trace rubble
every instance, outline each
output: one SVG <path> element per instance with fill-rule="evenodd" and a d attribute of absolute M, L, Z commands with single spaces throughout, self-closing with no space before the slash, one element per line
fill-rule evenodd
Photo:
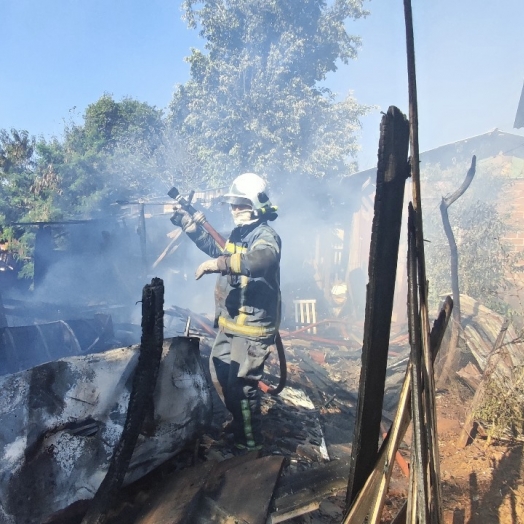
<path fill-rule="evenodd" d="M 86 355 L 69 356 L 0 378 L 0 388 L 11 393 L 4 396 L 0 405 L 1 444 L 0 457 L 1 496 L 4 521 L 20 523 L 46 520 L 56 524 L 79 522 L 104 475 L 112 452 L 121 433 L 130 393 L 130 381 L 138 359 L 138 345 Z M 336 340 L 326 323 L 318 338 L 331 342 L 327 346 L 308 338 L 308 333 L 289 333 L 285 340 L 288 368 L 288 385 L 279 396 L 263 395 L 265 450 L 257 460 L 267 459 L 273 464 L 280 464 L 267 500 L 268 510 L 275 522 L 319 507 L 325 497 L 345 490 L 359 371 L 359 349 L 354 340 Z M 215 391 L 209 388 L 208 359 L 215 332 L 209 319 L 188 310 L 169 308 L 168 313 L 175 323 L 191 328 L 190 339 L 200 339 L 200 356 L 179 346 L 175 339 L 166 339 L 155 396 L 153 433 L 149 423 L 144 425 L 126 478 L 126 483 L 110 521 L 116 523 L 131 522 L 128 510 L 139 500 L 152 501 L 159 487 L 153 477 L 166 474 L 166 468 L 174 467 L 177 475 L 189 475 L 204 464 L 238 460 L 236 452 L 223 437 L 222 426 L 227 414 Z M 278 383 L 279 363 L 275 354 L 268 361 L 267 378 Z M 149 484 L 129 499 L 129 493 L 147 477 Z M 206 506 L 219 512 L 220 500 Z M 309 471 L 310 484 L 303 486 L 304 474 Z M 181 464 L 188 452 L 192 458 L 189 463 Z M 177 492 L 170 500 L 185 496 Z M 132 518 L 138 515 L 135 507 Z"/>
<path fill-rule="evenodd" d="M 285 522 L 296 516 L 316 510 L 327 515 L 340 515 L 343 510 L 349 464 L 360 363 L 360 352 L 355 342 L 323 346 L 315 342 L 298 338 L 302 333 L 284 339 L 288 363 L 288 384 L 279 396 L 264 395 L 262 404 L 265 442 L 264 450 L 247 458 L 239 455 L 223 434 L 222 425 L 228 415 L 215 391 L 211 389 L 213 415 L 182 445 L 181 440 L 176 454 L 158 454 L 159 450 L 143 447 L 148 438 L 142 434 L 134 457 L 155 458 L 152 471 L 134 482 L 128 481 L 141 476 L 133 474 L 134 463 L 116 505 L 108 516 L 108 524 L 130 524 L 134 522 L 182 522 L 184 518 L 196 523 L 201 522 L 259 522 L 262 515 L 270 522 Z M 187 310 L 173 308 L 170 315 L 181 325 L 188 325 L 188 315 L 191 319 L 190 338 L 199 337 L 201 368 L 208 381 L 208 360 L 215 333 L 211 323 L 207 318 Z M 245 513 L 245 496 L 234 495 L 235 488 L 249 483 L 257 471 L 271 472 L 266 481 L 267 490 L 259 493 L 256 505 L 259 510 L 250 516 Z M 390 361 L 393 371 L 388 381 L 387 400 L 393 405 L 397 400 L 388 398 L 399 390 L 397 368 L 408 350 L 397 345 Z M 85 505 L 70 506 L 68 512 L 49 520 L 50 524 L 79 524 L 85 511 Z M 268 361 L 266 378 L 277 383 L 279 367 L 277 357 L 273 354 Z M 161 366 L 160 384 L 167 382 L 165 354 Z M 173 393 L 164 389 L 161 397 L 172 405 Z M 123 354 L 136 353 L 137 347 L 115 350 Z M 104 354 L 78 358 L 97 362 Z M 85 432 L 97 429 L 86 422 Z M 247 471 L 242 466 L 248 460 L 252 462 Z M 389 420 L 386 412 L 383 418 L 386 424 Z M 155 399 L 161 394 L 156 390 Z M 180 437 L 174 434 L 173 441 Z"/>
<path fill-rule="evenodd" d="M 114 448 L 122 432 L 128 406 L 132 376 L 138 360 L 139 346 L 131 346 L 96 354 L 64 358 L 0 378 L 0 461 L 0 514 L 4 514 L 3 522 L 20 524 L 42 522 L 58 511 L 78 501 L 92 498 L 105 475 Z M 209 424 L 211 413 L 210 392 L 197 351 L 189 344 L 181 344 L 175 339 L 165 339 L 156 390 L 153 398 L 154 412 L 152 428 L 143 428 L 126 476 L 126 483 L 133 482 L 181 451 L 189 443 L 193 442 Z"/>
<path fill-rule="evenodd" d="M 69 356 L 93 354 L 119 346 L 115 337 L 111 316 L 98 314 L 92 319 L 73 319 L 11 327 L 6 326 L 0 332 L 0 375 L 9 374 L 28 369 L 41 364 Z"/>

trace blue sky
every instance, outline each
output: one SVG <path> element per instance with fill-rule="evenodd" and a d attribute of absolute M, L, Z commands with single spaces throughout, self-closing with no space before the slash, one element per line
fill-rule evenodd
<path fill-rule="evenodd" d="M 106 91 L 118 100 L 127 95 L 163 109 L 168 106 L 175 84 L 188 80 L 188 67 L 184 60 L 191 47 L 203 48 L 205 42 L 181 20 L 180 1 L 158 0 L 141 1 L 137 0 L 0 0 L 0 41 L 2 52 L 2 74 L 0 80 L 0 128 L 26 129 L 33 135 L 60 136 L 65 122 L 72 118 L 79 121 L 87 105 L 94 102 Z M 422 151 L 497 128 L 524 136 L 524 132 L 512 127 L 524 79 L 524 1 L 504 0 L 498 3 L 469 0 L 413 0 L 416 47 L 420 146 Z M 328 77 L 328 86 L 342 95 L 352 90 L 359 102 L 376 106 L 385 111 L 390 104 L 408 113 L 403 0 L 370 0 L 367 5 L 372 14 L 365 19 L 347 23 L 349 31 L 362 37 L 363 45 L 358 58 Z M 377 110 L 363 119 L 359 162 L 362 169 L 375 165 L 381 114 Z"/>

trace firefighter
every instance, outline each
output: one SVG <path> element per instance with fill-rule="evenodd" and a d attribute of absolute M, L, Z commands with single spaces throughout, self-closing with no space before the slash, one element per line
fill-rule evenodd
<path fill-rule="evenodd" d="M 229 425 L 236 448 L 254 450 L 262 448 L 260 393 L 258 382 L 262 379 L 264 363 L 268 356 L 280 324 L 280 273 L 281 239 L 268 222 L 276 218 L 277 214 L 267 195 L 265 181 L 254 173 L 245 173 L 235 179 L 223 200 L 231 205 L 231 213 L 235 226 L 223 248 L 202 228 L 198 227 L 198 214 L 192 216 L 179 206 L 174 206 L 175 216 L 183 230 L 198 247 L 212 258 L 198 266 L 195 276 L 198 281 L 205 274 L 219 273 L 215 291 L 216 314 L 215 321 L 219 331 L 211 351 L 210 362 L 211 377 L 219 394 L 232 417 L 232 421 Z"/>

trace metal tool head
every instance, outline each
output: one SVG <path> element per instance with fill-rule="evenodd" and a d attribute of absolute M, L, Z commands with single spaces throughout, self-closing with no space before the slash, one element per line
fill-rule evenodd
<path fill-rule="evenodd" d="M 175 187 L 173 187 L 169 190 L 168 195 L 168 196 L 174 199 L 176 199 L 179 195 L 180 194 L 177 188 Z"/>

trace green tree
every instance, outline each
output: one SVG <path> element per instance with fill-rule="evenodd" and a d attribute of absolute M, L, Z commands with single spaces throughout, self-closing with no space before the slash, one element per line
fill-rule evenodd
<path fill-rule="evenodd" d="M 141 197 L 148 196 L 154 191 L 155 179 L 159 179 L 159 152 L 163 150 L 165 142 L 165 127 L 162 110 L 127 97 L 117 103 L 110 94 L 105 94 L 96 102 L 86 108 L 83 124 L 71 124 L 65 128 L 63 142 L 56 139 L 40 143 L 38 149 L 41 164 L 49 167 L 56 175 L 62 190 L 59 204 L 65 216 L 76 217 L 80 214 L 90 216 L 99 212 L 107 212 L 108 206 L 118 198 Z"/>
<path fill-rule="evenodd" d="M 338 61 L 345 63 L 356 55 L 360 40 L 346 32 L 345 21 L 366 15 L 362 0 L 338 0 L 328 3 L 323 0 L 304 0 L 300 2 L 281 0 L 185 0 L 183 4 L 184 15 L 190 27 L 200 29 L 200 34 L 206 41 L 206 52 L 193 49 L 188 61 L 190 65 L 190 81 L 177 87 L 170 106 L 170 119 L 173 129 L 185 139 L 188 151 L 200 164 L 202 185 L 224 184 L 241 171 L 253 170 L 267 174 L 272 180 L 282 175 L 318 177 L 347 174 L 355 168 L 351 160 L 357 148 L 355 132 L 360 127 L 359 118 L 367 109 L 358 105 L 351 95 L 337 103 L 333 93 L 321 85 L 328 73 L 336 71 Z"/>
<path fill-rule="evenodd" d="M 31 205 L 31 194 L 30 189 L 35 178 L 36 163 L 35 156 L 35 138 L 29 136 L 28 131 L 18 131 L 13 128 L 9 134 L 6 130 L 0 130 L 0 218 L 4 224 L 18 221 L 23 219 Z"/>
<path fill-rule="evenodd" d="M 65 127 L 63 139 L 37 140 L 26 131 L 0 130 L 0 239 L 17 258 L 24 261 L 23 276 L 32 276 L 31 259 L 35 235 L 31 229 L 13 225 L 18 222 L 49 221 L 93 216 L 110 212 L 112 203 L 119 198 L 146 198 L 155 193 L 159 194 L 158 182 L 170 172 L 169 162 L 166 158 L 173 140 L 168 138 L 162 112 L 147 104 L 128 98 L 116 103 L 110 95 L 105 94 L 96 103 L 87 106 L 82 124 L 71 124 Z M 166 194 L 169 182 L 164 180 L 161 192 Z"/>
<path fill-rule="evenodd" d="M 18 260 L 23 263 L 22 276 L 30 276 L 32 269 L 31 263 L 32 245 L 34 238 L 32 230 L 16 224 L 22 222 L 45 221 L 56 219 L 60 213 L 54 202 L 54 197 L 57 187 L 58 181 L 52 169 L 40 164 L 37 153 L 38 145 L 35 138 L 30 136 L 28 132 L 11 129 L 10 132 L 0 129 L 0 240 Z"/>

